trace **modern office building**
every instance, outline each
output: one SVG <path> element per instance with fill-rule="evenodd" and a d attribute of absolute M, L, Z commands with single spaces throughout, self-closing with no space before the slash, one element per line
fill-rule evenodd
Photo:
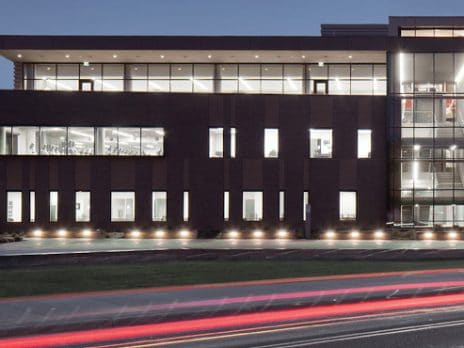
<path fill-rule="evenodd" d="M 27 231 L 38 227 L 49 230 L 90 228 L 111 231 L 123 231 L 135 228 L 145 231 L 191 229 L 210 236 L 233 228 L 246 233 L 257 228 L 271 234 L 282 228 L 308 236 L 327 230 L 372 230 L 388 226 L 420 228 L 464 226 L 464 98 L 464 17 L 391 17 L 387 25 L 322 25 L 319 37 L 65 36 L 0 36 L 0 54 L 14 63 L 14 90 L 0 90 L 0 229 Z"/>

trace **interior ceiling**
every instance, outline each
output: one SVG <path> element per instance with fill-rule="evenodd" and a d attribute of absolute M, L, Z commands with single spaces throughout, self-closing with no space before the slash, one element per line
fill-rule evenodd
<path fill-rule="evenodd" d="M 149 50 L 125 50 L 121 51 L 111 50 L 0 50 L 0 54 L 11 61 L 20 62 L 85 62 L 119 63 L 142 62 L 146 63 L 153 62 L 176 62 L 187 63 L 192 62 L 211 63 L 234 62 L 302 63 L 322 62 L 345 63 L 351 62 L 358 63 L 386 63 L 386 55 L 385 51 L 308 51 L 268 50 L 264 51 L 252 50 L 220 51 L 198 50 L 165 50 L 161 51 Z"/>

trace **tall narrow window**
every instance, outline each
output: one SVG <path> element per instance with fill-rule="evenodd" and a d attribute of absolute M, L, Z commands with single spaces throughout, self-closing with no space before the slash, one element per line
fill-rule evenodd
<path fill-rule="evenodd" d="M 135 220 L 135 192 L 111 192 L 111 222 L 130 222 Z"/>
<path fill-rule="evenodd" d="M 340 220 L 356 220 L 357 205 L 356 202 L 357 198 L 356 196 L 356 192 L 348 191 L 342 191 L 340 192 L 339 203 L 339 207 L 340 213 L 339 211 Z"/>
<path fill-rule="evenodd" d="M 29 218 L 30 222 L 35 222 L 35 217 L 36 213 L 35 206 L 36 201 L 35 198 L 35 191 L 30 191 L 29 196 Z"/>
<path fill-rule="evenodd" d="M 189 219 L 189 193 L 188 191 L 184 191 L 183 194 L 183 221 L 187 222 Z"/>
<path fill-rule="evenodd" d="M 50 222 L 57 222 L 58 220 L 58 192 L 56 191 L 50 191 L 49 196 L 49 218 Z"/>
<path fill-rule="evenodd" d="M 309 203 L 309 193 L 308 191 L 304 191 L 303 196 L 303 221 L 306 221 L 306 212 L 307 206 Z"/>
<path fill-rule="evenodd" d="M 77 191 L 75 197 L 75 216 L 76 222 L 89 222 L 90 220 L 90 192 L 86 191 L 86 192 L 81 191 Z"/>
<path fill-rule="evenodd" d="M 231 158 L 235 158 L 236 156 L 236 128 L 231 128 L 230 131 L 230 156 Z"/>
<path fill-rule="evenodd" d="M 223 156 L 223 128 L 210 128 L 209 131 L 209 157 L 212 158 L 222 158 Z"/>
<path fill-rule="evenodd" d="M 164 191 L 156 191 L 152 193 L 152 220 L 155 221 L 166 221 L 167 217 L 167 193 Z"/>
<path fill-rule="evenodd" d="M 332 129 L 310 129 L 310 158 L 332 158 Z"/>
<path fill-rule="evenodd" d="M 229 191 L 225 191 L 224 194 L 224 221 L 228 221 L 229 219 L 229 215 L 230 203 L 229 199 L 230 195 Z"/>
<path fill-rule="evenodd" d="M 263 192 L 255 192 L 249 191 L 247 192 L 243 192 L 243 200 L 242 204 L 243 212 L 243 220 L 250 221 L 258 221 L 262 220 L 263 216 Z"/>
<path fill-rule="evenodd" d="M 280 191 L 279 194 L 279 220 L 282 221 L 285 219 L 285 193 L 284 191 Z"/>
<path fill-rule="evenodd" d="M 10 222 L 21 222 L 22 220 L 22 193 L 20 192 L 7 192 L 7 221 Z"/>
<path fill-rule="evenodd" d="M 358 132 L 358 139 L 357 137 L 358 144 L 357 148 L 358 146 L 357 154 L 358 158 L 371 158 L 371 134 L 373 132 L 369 129 L 359 129 Z"/>
<path fill-rule="evenodd" d="M 279 147 L 279 138 L 278 129 L 271 128 L 267 128 L 266 130 L 265 128 L 264 139 L 264 154 L 265 158 L 276 158 L 278 157 Z"/>

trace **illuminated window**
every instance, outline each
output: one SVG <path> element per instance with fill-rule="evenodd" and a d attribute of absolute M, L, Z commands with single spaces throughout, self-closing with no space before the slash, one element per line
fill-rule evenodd
<path fill-rule="evenodd" d="M 230 208 L 230 195 L 229 191 L 225 191 L 224 194 L 224 221 L 228 221 L 229 220 Z"/>
<path fill-rule="evenodd" d="M 371 130 L 365 129 L 359 129 L 358 132 L 357 157 L 360 158 L 371 158 Z"/>
<path fill-rule="evenodd" d="M 236 128 L 231 128 L 230 131 L 230 156 L 231 158 L 235 158 L 236 156 Z"/>
<path fill-rule="evenodd" d="M 268 128 L 266 130 L 265 128 L 264 139 L 264 157 L 267 158 L 276 158 L 278 157 L 279 149 L 279 140 L 278 129 L 274 129 Z"/>
<path fill-rule="evenodd" d="M 262 220 L 263 216 L 263 193 L 261 192 L 245 191 L 247 192 L 243 192 L 243 208 L 243 220 L 250 221 L 258 221 Z"/>
<path fill-rule="evenodd" d="M 58 220 L 58 192 L 56 191 L 50 191 L 49 196 L 49 218 L 50 222 L 57 222 Z"/>
<path fill-rule="evenodd" d="M 11 192 L 7 192 L 7 221 L 10 222 L 21 222 L 22 220 L 22 193 L 20 192 L 13 192 L 9 191 Z"/>
<path fill-rule="evenodd" d="M 90 192 L 77 191 L 75 197 L 75 216 L 76 222 L 86 222 L 90 221 Z"/>
<path fill-rule="evenodd" d="M 122 222 L 126 221 L 129 222 L 135 220 L 135 192 L 111 192 L 111 222 Z"/>
<path fill-rule="evenodd" d="M 303 196 L 303 221 L 306 221 L 306 210 L 309 203 L 309 193 L 308 191 L 304 191 Z"/>
<path fill-rule="evenodd" d="M 340 220 L 356 220 L 357 214 L 357 201 L 356 203 L 357 197 L 356 192 L 345 191 L 341 191 L 339 198 L 339 212 Z"/>
<path fill-rule="evenodd" d="M 188 191 L 184 191 L 183 194 L 183 221 L 187 222 L 189 219 L 189 193 Z"/>
<path fill-rule="evenodd" d="M 223 143 L 223 128 L 210 128 L 209 131 L 209 157 L 212 158 L 222 158 L 224 154 Z"/>
<path fill-rule="evenodd" d="M 152 193 L 152 220 L 155 221 L 166 221 L 167 215 L 167 192 L 163 191 L 156 191 Z"/>
<path fill-rule="evenodd" d="M 285 219 L 285 191 L 280 191 L 279 194 L 279 220 L 282 221 Z"/>
<path fill-rule="evenodd" d="M 310 158 L 332 158 L 332 129 L 310 129 Z"/>
<path fill-rule="evenodd" d="M 30 191 L 29 198 L 29 202 L 30 206 L 28 207 L 30 208 L 29 215 L 30 213 L 29 218 L 30 222 L 35 222 L 36 209 L 35 208 L 36 203 L 35 196 L 35 191 Z"/>

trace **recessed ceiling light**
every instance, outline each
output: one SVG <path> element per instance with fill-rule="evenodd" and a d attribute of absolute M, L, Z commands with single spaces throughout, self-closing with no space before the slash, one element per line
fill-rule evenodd
<path fill-rule="evenodd" d="M 22 58 L 22 54 L 17 54 L 18 59 L 19 58 Z"/>
<path fill-rule="evenodd" d="M 255 58 L 258 59 L 259 57 L 259 55 L 255 55 Z"/>
<path fill-rule="evenodd" d="M 304 59 L 307 57 L 304 55 L 302 55 L 301 58 Z"/>
<path fill-rule="evenodd" d="M 212 57 L 212 55 L 210 53 L 207 57 L 209 58 L 207 59 L 211 59 Z"/>
<path fill-rule="evenodd" d="M 51 67 L 47 67 L 47 71 L 50 71 L 51 69 Z"/>
<path fill-rule="evenodd" d="M 348 58 L 351 59 L 353 58 L 352 55 L 349 55 Z"/>
<path fill-rule="evenodd" d="M 138 67 L 134 67 L 134 70 L 137 71 L 138 71 Z"/>
<path fill-rule="evenodd" d="M 113 58 L 117 58 L 118 57 L 117 54 L 113 54 Z"/>
<path fill-rule="evenodd" d="M 321 67 L 325 66 L 324 65 L 324 63 L 325 62 L 322 61 L 318 62 L 318 66 Z"/>
<path fill-rule="evenodd" d="M 163 59 L 164 59 L 165 56 L 164 55 L 160 55 L 160 58 Z"/>
<path fill-rule="evenodd" d="M 88 67 L 90 65 L 88 61 L 84 61 L 83 64 L 84 66 Z"/>
<path fill-rule="evenodd" d="M 70 58 L 70 56 L 71 55 L 67 54 L 66 53 L 65 58 Z"/>

